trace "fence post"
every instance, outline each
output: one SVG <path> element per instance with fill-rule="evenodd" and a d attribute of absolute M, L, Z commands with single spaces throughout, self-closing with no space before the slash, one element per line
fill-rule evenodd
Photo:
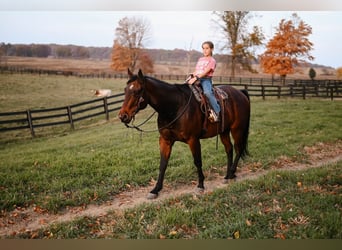
<path fill-rule="evenodd" d="M 33 128 L 32 120 L 32 116 L 30 110 L 27 110 L 27 117 L 28 123 L 32 137 L 35 137 L 34 126 Z"/>
<path fill-rule="evenodd" d="M 72 115 L 71 107 L 69 106 L 67 106 L 67 111 L 70 125 L 72 130 L 74 130 L 74 125 Z"/>
<path fill-rule="evenodd" d="M 332 101 L 333 99 L 333 87 L 331 87 L 330 90 L 330 95 Z"/>
<path fill-rule="evenodd" d="M 278 99 L 280 99 L 281 93 L 281 86 L 276 87 L 278 88 Z"/>
<path fill-rule="evenodd" d="M 107 122 L 109 119 L 109 113 L 108 106 L 107 97 L 105 97 L 103 98 L 104 104 L 104 109 L 106 117 Z"/>
<path fill-rule="evenodd" d="M 260 86 L 262 87 L 261 92 L 262 90 L 262 97 L 264 101 L 265 99 L 265 86 L 264 85 Z"/>
<path fill-rule="evenodd" d="M 306 98 L 306 88 L 304 84 L 303 83 L 302 88 L 303 94 L 302 92 L 303 96 L 304 101 Z"/>
<path fill-rule="evenodd" d="M 319 95 L 319 87 L 318 86 L 320 85 L 317 84 L 314 86 L 315 90 L 316 97 L 320 96 Z"/>

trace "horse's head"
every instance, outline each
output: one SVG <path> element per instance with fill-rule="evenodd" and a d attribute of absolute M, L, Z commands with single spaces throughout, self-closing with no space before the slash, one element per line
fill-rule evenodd
<path fill-rule="evenodd" d="M 141 70 L 139 70 L 138 75 L 134 75 L 128 68 L 129 79 L 125 88 L 125 98 L 121 108 L 118 115 L 119 119 L 123 122 L 127 124 L 133 119 L 136 113 L 140 110 L 144 109 L 147 105 L 145 89 L 145 78 Z"/>

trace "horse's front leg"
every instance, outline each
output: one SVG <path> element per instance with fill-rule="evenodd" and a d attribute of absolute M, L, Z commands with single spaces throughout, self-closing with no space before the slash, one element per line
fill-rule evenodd
<path fill-rule="evenodd" d="M 198 186 L 199 191 L 204 191 L 204 180 L 205 178 L 202 170 L 202 166 L 201 147 L 200 140 L 196 138 L 197 139 L 193 139 L 188 142 L 190 148 L 193 156 L 195 166 L 196 166 L 198 174 Z"/>
<path fill-rule="evenodd" d="M 160 137 L 159 139 L 160 151 L 160 161 L 159 174 L 158 179 L 156 185 L 152 191 L 148 194 L 147 198 L 149 199 L 153 199 L 157 198 L 159 191 L 163 188 L 163 184 L 165 173 L 168 163 L 171 153 L 172 147 L 174 143 L 173 141 L 169 141 L 164 139 L 165 138 Z"/>

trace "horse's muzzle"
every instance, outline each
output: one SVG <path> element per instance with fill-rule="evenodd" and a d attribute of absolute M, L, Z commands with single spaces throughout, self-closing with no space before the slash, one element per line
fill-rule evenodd
<path fill-rule="evenodd" d="M 128 124 L 132 119 L 131 115 L 130 117 L 126 112 L 119 112 L 118 117 L 121 121 L 122 122 L 126 124 Z"/>

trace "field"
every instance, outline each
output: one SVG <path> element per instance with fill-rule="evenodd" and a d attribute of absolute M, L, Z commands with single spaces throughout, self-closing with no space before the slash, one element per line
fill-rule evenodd
<path fill-rule="evenodd" d="M 341 161 L 322 168 L 293 173 L 270 171 L 268 175 L 259 179 L 234 183 L 224 188 L 202 196 L 189 195 L 142 206 L 121 212 L 114 212 L 106 216 L 85 217 L 75 221 L 54 225 L 43 230 L 17 232 L 10 237 L 28 238 L 98 238 L 102 237 L 115 238 L 228 238 L 232 237 L 249 238 L 341 238 Z M 127 129 L 112 114 L 110 122 L 101 122 L 73 131 L 68 130 L 56 131 L 46 136 L 33 139 L 11 139 L 7 133 L 1 134 L 0 147 L 0 207 L 3 226 L 23 220 L 17 211 L 27 211 L 33 208 L 38 213 L 60 214 L 74 207 L 85 207 L 90 204 L 103 205 L 119 193 L 147 186 L 157 178 L 159 158 L 158 133 L 140 133 Z M 240 171 L 247 171 L 252 175 L 262 170 L 270 170 L 280 161 L 306 163 L 309 157 L 307 149 L 320 145 L 336 145 L 341 148 L 342 132 L 342 102 L 314 99 L 269 99 L 253 98 L 249 150 L 252 155 L 240 163 Z M 59 76 L 1 75 L 1 110 L 13 111 L 36 107 L 47 107 L 60 106 L 90 99 L 92 88 L 110 88 L 121 92 L 125 82 L 102 79 L 83 79 Z M 197 178 L 189 150 L 185 144 L 177 143 L 174 148 L 166 175 L 166 183 L 170 193 L 174 187 L 195 182 Z M 221 144 L 216 151 L 216 138 L 201 141 L 205 175 L 223 175 L 226 155 Z M 137 116 L 136 125 L 153 111 L 148 109 Z M 144 128 L 151 129 L 156 127 L 155 116 Z M 299 183 L 303 183 L 303 188 L 299 188 Z"/>
<path fill-rule="evenodd" d="M 20 57 L 10 56 L 8 57 L 2 57 L 1 65 L 5 65 L 13 67 L 23 68 L 64 71 L 63 70 L 76 72 L 84 74 L 95 74 L 104 72 L 107 73 L 114 73 L 110 67 L 111 61 L 109 60 L 85 59 L 64 59 L 48 58 Z M 188 66 L 186 60 L 178 62 L 180 64 L 171 63 L 167 61 L 159 62 L 154 62 L 154 73 L 168 75 L 170 74 L 175 75 L 184 75 L 184 77 L 190 73 L 195 66 L 196 61 Z M 312 67 L 316 70 L 316 79 L 336 79 L 336 74 L 335 69 L 316 65 Z M 236 77 L 267 78 L 272 77 L 268 74 L 264 74 L 258 65 L 254 65 L 255 70 L 258 72 L 257 74 L 248 72 L 249 71 L 238 69 L 236 71 Z M 289 78 L 304 79 L 310 79 L 308 74 L 310 67 L 308 66 L 297 67 L 295 74 L 288 75 Z M 216 75 L 223 76 L 228 76 L 230 70 L 227 70 L 227 65 L 223 63 L 218 63 L 216 71 Z"/>

